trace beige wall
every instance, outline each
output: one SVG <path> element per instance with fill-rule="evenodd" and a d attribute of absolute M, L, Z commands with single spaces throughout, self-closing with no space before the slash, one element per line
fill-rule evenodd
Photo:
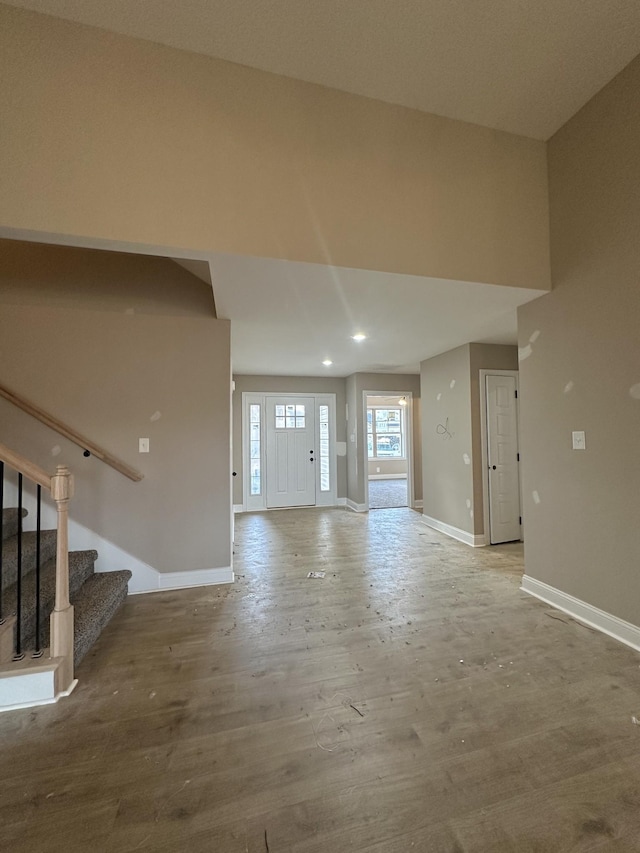
<path fill-rule="evenodd" d="M 414 499 L 418 501 L 422 499 L 422 450 L 420 442 L 421 429 L 420 424 L 420 379 L 418 375 L 406 374 L 357 373 L 347 378 L 347 400 L 349 411 L 349 419 L 347 429 L 348 499 L 359 505 L 365 503 L 365 483 L 368 476 L 368 461 L 366 443 L 364 439 L 365 414 L 363 392 L 370 391 L 385 394 L 413 394 L 412 408 L 413 468 Z"/>
<path fill-rule="evenodd" d="M 469 345 L 465 345 L 422 362 L 421 367 L 423 479 L 423 511 L 425 515 L 469 533 L 474 533 L 473 506 L 472 431 L 470 398 L 471 390 Z"/>
<path fill-rule="evenodd" d="M 524 489 L 526 574 L 640 626 L 640 550 L 638 524 L 640 517 L 640 458 L 637 447 L 640 434 L 640 400 L 629 392 L 640 383 L 640 110 L 640 57 L 604 89 L 549 141 L 549 167 L 554 291 L 519 310 L 520 344 L 527 347 L 531 334 L 538 333 L 530 356 L 520 362 Z M 571 450 L 571 430 L 586 431 L 586 451 Z M 533 491 L 538 492 L 539 504 L 533 501 Z"/>
<path fill-rule="evenodd" d="M 346 383 L 344 378 L 265 376 L 243 375 L 234 375 L 235 389 L 233 396 L 233 469 L 236 473 L 233 485 L 233 503 L 238 505 L 243 503 L 242 417 L 242 393 L 261 394 L 271 392 L 286 394 L 293 393 L 336 394 L 336 442 L 346 442 L 345 397 Z M 338 456 L 337 461 L 337 497 L 345 497 L 347 492 L 346 483 L 347 479 L 346 456 Z"/>
<path fill-rule="evenodd" d="M 44 408 L 144 474 L 143 481 L 135 484 L 72 444 L 4 401 L 0 403 L 0 440 L 50 471 L 59 463 L 68 463 L 76 478 L 76 495 L 71 506 L 72 518 L 161 572 L 230 566 L 230 361 L 229 322 L 214 318 L 210 288 L 169 260 L 0 241 L 0 382 Z M 138 454 L 138 437 L 150 438 L 150 454 Z"/>
<path fill-rule="evenodd" d="M 483 391 L 480 385 L 480 370 L 518 370 L 518 350 L 516 346 L 493 345 L 473 343 L 469 347 L 471 381 L 470 396 L 472 431 L 472 460 L 474 491 L 473 497 L 474 525 L 474 533 L 479 535 L 484 533 L 484 505 L 482 459 L 482 438 L 480 396 Z"/>
<path fill-rule="evenodd" d="M 66 235 L 71 239 L 109 240 L 194 251 L 220 251 L 534 288 L 549 288 L 548 217 L 545 145 L 536 141 L 399 107 L 7 6 L 0 6 L 0 161 L 0 227 Z"/>

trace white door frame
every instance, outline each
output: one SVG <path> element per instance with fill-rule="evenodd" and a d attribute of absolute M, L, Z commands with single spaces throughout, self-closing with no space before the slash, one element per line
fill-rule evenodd
<path fill-rule="evenodd" d="M 243 493 L 242 512 L 267 510 L 266 497 L 266 397 L 310 398 L 314 400 L 315 439 L 316 475 L 316 506 L 338 506 L 337 489 L 336 393 L 317 393 L 266 391 L 264 392 L 242 392 L 242 471 Z M 249 408 L 250 404 L 260 404 L 262 413 L 260 442 L 261 446 L 261 496 L 250 496 L 250 465 Z M 319 405 L 329 405 L 330 467 L 330 490 L 322 492 L 320 488 L 320 434 L 318 416 Z"/>
<path fill-rule="evenodd" d="M 488 451 L 487 403 L 486 394 L 486 379 L 487 375 L 508 376 L 515 378 L 517 396 L 516 405 L 516 422 L 518 453 L 518 461 L 520 457 L 519 399 L 519 370 L 487 369 L 479 369 L 479 385 L 480 407 L 482 466 L 483 510 L 484 537 L 487 545 L 491 545 L 489 480 Z M 520 517 L 522 518 L 522 483 L 519 466 Z M 522 542 L 524 528 L 521 521 L 520 530 L 520 539 Z"/>
<path fill-rule="evenodd" d="M 359 461 L 363 466 L 365 487 L 364 492 L 364 511 L 369 511 L 369 494 L 367 438 L 367 398 L 376 396 L 385 397 L 405 397 L 407 401 L 404 416 L 405 453 L 407 462 L 407 503 L 410 508 L 414 508 L 415 501 L 413 467 L 413 432 L 412 428 L 413 416 L 413 393 L 409 391 L 392 391 L 366 390 L 362 392 L 363 412 L 361 429 L 362 441 L 362 451 L 358 455 Z"/>

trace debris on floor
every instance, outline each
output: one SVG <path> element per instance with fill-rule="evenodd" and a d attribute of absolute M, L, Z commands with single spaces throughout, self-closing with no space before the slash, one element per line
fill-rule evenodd
<path fill-rule="evenodd" d="M 312 571 L 307 574 L 307 578 L 310 579 L 322 579 L 326 576 L 324 571 Z"/>

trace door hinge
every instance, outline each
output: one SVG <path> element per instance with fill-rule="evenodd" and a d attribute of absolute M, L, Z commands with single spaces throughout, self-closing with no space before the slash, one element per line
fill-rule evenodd
<path fill-rule="evenodd" d="M 515 393 L 515 397 L 517 400 L 518 396 L 518 391 L 516 388 Z"/>
<path fill-rule="evenodd" d="M 517 461 L 520 461 L 520 454 L 518 451 L 517 456 Z"/>
<path fill-rule="evenodd" d="M 522 525 L 522 518 L 520 515 L 519 520 L 519 524 Z"/>

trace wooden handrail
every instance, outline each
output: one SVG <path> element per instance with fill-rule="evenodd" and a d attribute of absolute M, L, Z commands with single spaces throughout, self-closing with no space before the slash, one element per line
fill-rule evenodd
<path fill-rule="evenodd" d="M 138 482 L 143 479 L 143 475 L 136 470 L 107 452 L 81 434 L 29 401 L 0 384 L 0 396 L 4 398 L 44 424 L 54 430 L 119 472 L 133 481 Z M 27 474 L 27 470 L 22 472 Z M 49 489 L 49 484 L 45 487 Z"/>
<path fill-rule="evenodd" d="M 0 460 L 6 463 L 12 468 L 25 476 L 33 482 L 41 486 L 49 491 L 51 490 L 51 476 L 45 471 L 24 457 L 0 443 Z"/>

